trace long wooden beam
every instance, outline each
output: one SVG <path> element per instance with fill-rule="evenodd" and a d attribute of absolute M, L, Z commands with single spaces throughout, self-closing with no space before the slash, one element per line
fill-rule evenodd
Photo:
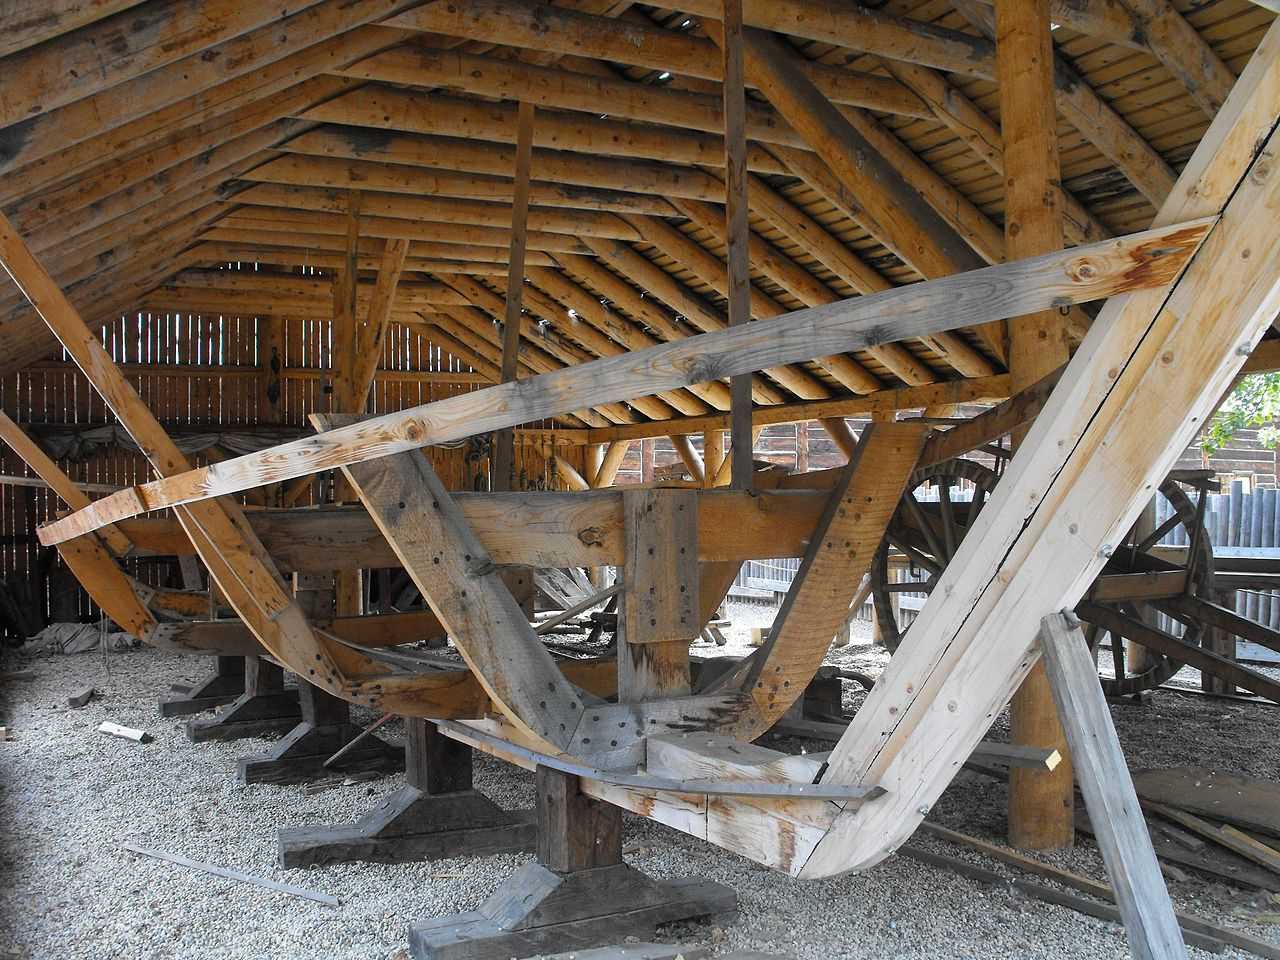
<path fill-rule="evenodd" d="M 1013 262 L 824 307 L 801 310 L 781 318 L 691 338 L 627 356 L 604 359 L 514 385 L 504 385 L 383 416 L 300 441 L 131 489 L 98 501 L 91 509 L 41 527 L 42 542 L 54 543 L 141 512 L 204 499 L 339 466 L 561 413 L 569 409 L 646 395 L 760 367 L 846 351 L 1062 305 L 1085 302 L 1167 283 L 1182 267 L 1215 221 L 1211 218 L 1023 261 Z"/>
<path fill-rule="evenodd" d="M 553 52 L 608 60 L 714 80 L 722 79 L 718 59 L 703 39 L 632 21 L 623 29 L 609 19 L 522 0 L 458 0 L 452 3 L 430 3 L 390 19 L 388 25 Z M 763 0 L 747 5 L 743 15 L 748 25 L 888 57 L 924 63 L 940 69 L 992 79 L 995 73 L 993 45 L 985 39 L 901 17 L 870 11 L 852 3 L 836 9 L 820 2 Z M 690 0 L 680 6 L 683 11 L 718 21 L 722 14 L 718 0 Z"/>
<path fill-rule="evenodd" d="M 303 111 L 302 119 L 439 136 L 466 137 L 514 144 L 517 136 L 517 110 L 511 107 L 433 93 L 426 95 L 370 84 L 351 94 L 341 96 Z M 722 137 L 664 127 L 548 112 L 535 131 L 535 145 L 546 148 L 716 166 L 723 165 Z M 777 160 L 759 146 L 752 146 L 746 158 L 750 167 L 765 173 L 785 172 Z"/>
<path fill-rule="evenodd" d="M 429 225 L 424 237 L 409 220 L 491 227 L 510 230 L 510 203 L 428 196 L 414 198 L 378 192 L 367 192 L 365 199 L 365 234 L 373 236 L 406 236 L 412 239 L 434 237 L 436 229 Z M 238 203 L 269 207 L 303 207 L 296 211 L 282 210 L 275 218 L 293 225 L 304 223 L 313 226 L 313 233 L 345 233 L 326 212 L 340 212 L 337 201 L 345 191 L 259 184 L 237 194 L 234 199 Z M 639 239 L 639 234 L 618 215 L 594 210 L 533 206 L 529 212 L 529 225 L 532 230 L 582 237 L 595 236 L 633 241 Z M 256 216 L 265 221 L 271 217 L 257 209 L 246 209 L 236 217 L 243 222 Z"/>
<path fill-rule="evenodd" d="M 462 51 L 403 47 L 367 57 L 338 72 L 343 76 L 411 86 L 439 86 L 489 97 L 512 99 L 524 95 L 540 106 L 597 113 L 601 103 L 608 103 L 611 116 L 715 133 L 723 133 L 722 105 L 714 95 L 634 83 L 629 81 L 531 65 L 517 60 L 499 60 Z M 928 120 L 931 111 L 903 85 L 881 76 L 816 65 L 806 68 L 811 78 L 834 102 Z M 756 141 L 803 145 L 776 113 L 763 104 L 748 103 L 745 116 L 747 136 Z"/>
<path fill-rule="evenodd" d="M 278 8 L 257 8 L 241 16 L 258 18 L 265 25 L 204 47 L 195 55 L 172 61 L 82 99 L 57 101 L 66 105 L 24 119 L 25 94 L 16 94 L 9 104 L 10 125 L 0 131 L 0 173 L 6 173 L 165 107 L 226 80 L 237 79 L 351 29 L 386 18 L 409 5 L 409 0 L 374 0 L 354 6 L 342 0 L 323 0 L 317 4 L 304 1 L 294 8 L 285 8 L 291 15 L 277 23 Z M 196 0 L 183 3 L 197 18 L 205 5 Z M 32 82 L 11 77 L 13 90 L 21 90 Z M 94 83 L 99 74 L 90 68 L 87 83 Z M 35 55 L 41 51 L 38 47 L 26 52 Z M 103 49 L 113 49 L 109 41 Z"/>
<path fill-rule="evenodd" d="M 345 83 L 331 77 L 317 77 L 220 118 L 206 127 L 197 124 L 171 149 L 160 151 L 144 150 L 129 156 L 117 157 L 93 176 L 81 176 L 37 193 L 24 192 L 22 206 L 15 212 L 14 223 L 26 233 L 41 229 L 90 205 L 102 205 L 110 196 L 125 193 L 139 207 L 149 196 L 147 188 L 157 184 L 170 193 L 184 183 L 229 165 L 235 160 L 262 149 L 274 146 L 308 128 L 295 122 L 282 122 L 290 115 L 347 89 Z M 272 130 L 275 135 L 263 135 L 264 130 Z M 191 166 L 197 157 L 200 165 Z"/>
<path fill-rule="evenodd" d="M 35 160 L 18 162 L 22 165 L 9 171 L 17 176 L 0 184 L 0 203 L 7 204 L 23 196 L 81 176 L 93 176 L 115 157 L 149 151 L 161 157 L 171 151 L 181 154 L 185 142 L 215 130 L 244 108 L 261 108 L 288 89 L 323 72 L 402 41 L 402 32 L 367 25 L 302 49 L 253 72 L 216 84 L 120 125 L 102 129 L 85 139 Z"/>
<path fill-rule="evenodd" d="M 322 126 L 281 145 L 287 154 L 257 168 L 244 179 L 289 185 L 369 189 L 407 195 L 434 195 L 509 201 L 514 194 L 514 182 L 510 177 L 515 152 L 506 144 L 404 134 L 372 140 L 351 136 L 349 131 Z M 533 204 L 603 211 L 671 215 L 671 206 L 661 201 L 664 196 L 720 197 L 723 193 L 718 181 L 707 172 L 675 164 L 540 149 L 533 153 L 537 178 L 529 190 Z"/>
<path fill-rule="evenodd" d="M 145 0 L 48 0 L 37 8 L 21 4 L 7 10 L 8 15 L 0 19 L 0 58 L 49 40 L 134 7 Z"/>
<path fill-rule="evenodd" d="M 0 440 L 7 444 L 72 510 L 78 510 L 88 506 L 91 501 L 77 484 L 69 478 L 32 438 L 4 412 L 0 410 Z M 129 552 L 132 545 L 129 539 L 113 525 L 102 528 L 101 538 L 116 556 L 122 556 Z"/>
<path fill-rule="evenodd" d="M 1235 76 L 1199 33 L 1168 0 L 1125 0 L 1134 14 L 1136 23 L 1151 51 L 1172 74 L 1180 80 L 1192 97 L 1211 119 L 1221 109 L 1235 82 Z"/>
<path fill-rule="evenodd" d="M 1001 399 L 1008 395 L 1009 381 L 1007 373 L 987 377 L 942 381 L 920 385 L 888 389 L 866 395 L 754 407 L 751 421 L 755 427 L 833 418 L 868 416 L 934 407 Z M 675 418 L 659 423 L 626 425 L 592 429 L 588 434 L 587 443 L 600 443 L 660 436 L 683 435 L 728 429 L 729 420 L 726 414 L 711 414 L 694 417 Z"/>
<path fill-rule="evenodd" d="M 299 0 L 295 3 L 264 6 L 202 0 L 182 0 L 133 13 L 123 13 L 6 58 L 4 66 L 8 82 L 0 103 L 0 127 L 6 127 L 53 110 L 204 51 L 210 47 L 260 28 L 281 29 L 281 22 L 315 4 L 318 0 Z"/>

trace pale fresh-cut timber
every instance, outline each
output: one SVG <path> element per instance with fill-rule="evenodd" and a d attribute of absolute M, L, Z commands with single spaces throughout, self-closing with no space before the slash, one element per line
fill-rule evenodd
<path fill-rule="evenodd" d="M 1188 165 L 1157 223 L 1224 211 L 1213 231 L 1173 287 L 1115 298 L 1105 306 L 977 521 L 912 627 L 912 640 L 893 659 L 833 754 L 827 776 L 851 783 L 875 781 L 890 791 L 883 801 L 842 815 L 799 874 L 816 877 L 871 866 L 906 839 L 937 798 L 1034 662 L 1039 618 L 1074 605 L 1101 569 L 1103 547 L 1120 541 L 1171 465 L 1231 382 L 1280 306 L 1280 239 L 1273 227 L 1280 210 L 1280 173 L 1275 162 L 1275 129 L 1280 113 L 1280 27 L 1273 27 Z"/>

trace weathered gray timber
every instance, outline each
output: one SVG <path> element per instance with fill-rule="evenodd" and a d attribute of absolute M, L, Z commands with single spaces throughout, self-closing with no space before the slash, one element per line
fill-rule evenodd
<path fill-rule="evenodd" d="M 185 724 L 185 731 L 191 742 L 229 741 L 288 732 L 302 719 L 298 691 L 284 688 L 284 670 L 278 665 L 258 657 L 249 657 L 244 659 L 243 693 L 226 708 L 215 716 L 190 720 Z"/>
<path fill-rule="evenodd" d="M 353 824 L 283 829 L 278 832 L 280 866 L 297 867 L 356 861 L 395 863 L 533 850 L 536 832 L 532 811 L 505 811 L 472 787 L 472 748 L 440 734 L 434 724 L 419 718 L 406 718 L 407 736 L 405 750 L 406 784 Z"/>
<path fill-rule="evenodd" d="M 245 693 L 246 658 L 234 656 L 217 656 L 214 674 L 184 696 L 162 700 L 159 704 L 160 716 L 168 718 L 204 712 L 234 701 Z"/>
<path fill-rule="evenodd" d="M 392 771 L 404 768 L 404 753 L 376 737 L 365 737 L 360 745 L 343 756 L 340 761 L 329 767 L 324 766 L 326 760 L 363 732 L 350 720 L 350 704 L 300 679 L 298 699 L 301 707 L 301 720 L 266 753 L 241 759 L 238 764 L 238 782 L 243 783 L 299 783 L 314 779 L 327 772 Z"/>
<path fill-rule="evenodd" d="M 628 936 L 650 936 L 657 924 L 737 911 L 736 895 L 721 884 L 693 879 L 657 883 L 622 861 L 622 810 L 582 795 L 578 778 L 540 765 L 537 770 L 538 861 L 520 869 L 475 911 L 425 921 L 410 928 L 410 951 L 415 960 L 503 960 L 615 943 Z"/>

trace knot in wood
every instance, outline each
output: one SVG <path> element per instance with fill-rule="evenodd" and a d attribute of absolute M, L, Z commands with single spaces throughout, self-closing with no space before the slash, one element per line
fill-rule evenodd
<path fill-rule="evenodd" d="M 1071 262 L 1068 268 L 1068 277 L 1077 282 L 1088 283 L 1097 279 L 1099 275 L 1099 268 L 1089 258 L 1085 257 Z"/>

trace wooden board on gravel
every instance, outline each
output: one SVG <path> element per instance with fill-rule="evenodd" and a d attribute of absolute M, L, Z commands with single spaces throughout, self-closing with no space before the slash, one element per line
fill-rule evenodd
<path fill-rule="evenodd" d="M 1280 836 L 1280 783 L 1229 775 L 1202 768 L 1172 768 L 1139 772 L 1134 775 L 1135 786 L 1141 799 L 1164 804 L 1248 829 L 1254 829 L 1273 836 Z"/>

